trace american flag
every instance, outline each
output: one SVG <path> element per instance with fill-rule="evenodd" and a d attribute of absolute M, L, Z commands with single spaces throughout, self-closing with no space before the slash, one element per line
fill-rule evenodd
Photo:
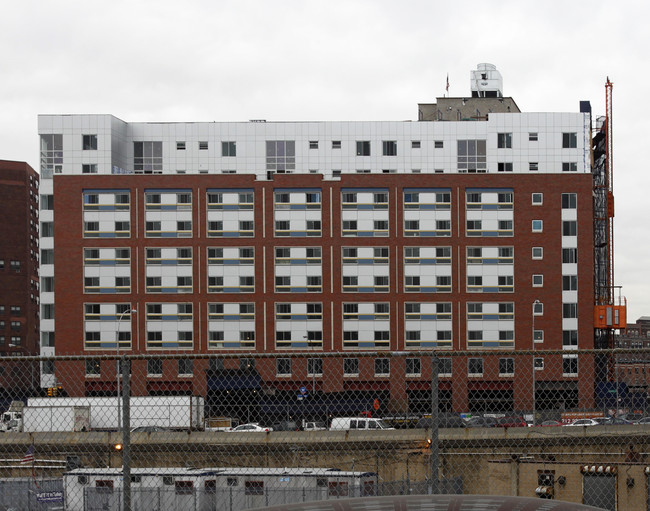
<path fill-rule="evenodd" d="M 22 464 L 33 463 L 34 463 L 35 460 L 34 455 L 34 446 L 32 443 L 28 449 L 25 454 L 21 461 Z"/>
<path fill-rule="evenodd" d="M 449 90 L 449 76 L 447 73 L 446 88 L 446 92 L 450 91 Z"/>

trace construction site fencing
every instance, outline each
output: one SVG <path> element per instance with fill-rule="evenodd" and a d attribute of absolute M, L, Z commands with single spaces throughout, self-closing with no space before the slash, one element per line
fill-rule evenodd
<path fill-rule="evenodd" d="M 313 350 L 277 354 L 131 355 L 123 351 L 113 354 L 46 357 L 0 357 L 1 402 L 0 510 L 164 510 L 168 509 L 233 511 L 302 502 L 372 496 L 424 494 L 484 494 L 562 500 L 608 509 L 650 509 L 650 414 L 648 396 L 650 350 L 441 351 L 320 353 Z"/>

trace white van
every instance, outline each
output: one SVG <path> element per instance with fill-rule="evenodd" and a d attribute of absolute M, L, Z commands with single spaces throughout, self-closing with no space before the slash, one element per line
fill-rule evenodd
<path fill-rule="evenodd" d="M 395 429 L 386 425 L 382 419 L 362 417 L 342 417 L 340 418 L 333 418 L 330 429 L 333 430 L 391 430 Z"/>

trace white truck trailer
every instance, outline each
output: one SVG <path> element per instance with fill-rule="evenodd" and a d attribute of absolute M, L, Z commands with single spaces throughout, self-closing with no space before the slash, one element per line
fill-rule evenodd
<path fill-rule="evenodd" d="M 44 407 L 33 406 L 35 407 L 28 406 L 23 409 L 22 425 L 25 432 L 57 432 L 86 431 L 90 430 L 90 406 L 84 406 Z"/>
<path fill-rule="evenodd" d="M 18 430 L 31 431 L 64 431 L 62 423 L 52 418 L 57 414 L 72 416 L 75 408 L 88 408 L 88 430 L 118 430 L 118 416 L 123 417 L 122 400 L 115 397 L 44 397 L 42 398 L 28 398 L 28 404 L 23 410 L 23 415 L 29 415 L 29 424 L 26 419 Z M 156 426 L 172 430 L 200 430 L 204 428 L 205 400 L 200 396 L 135 396 L 130 398 L 130 428 Z M 74 421 L 64 423 L 71 427 L 65 431 L 82 430 L 76 429 Z M 59 429 L 46 429 L 53 426 Z"/>

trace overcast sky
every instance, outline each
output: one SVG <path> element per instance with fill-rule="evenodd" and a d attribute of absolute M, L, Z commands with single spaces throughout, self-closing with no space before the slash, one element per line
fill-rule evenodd
<path fill-rule="evenodd" d="M 300 0 L 209 0 L 13 1 L 5 0 L 0 13 L 0 159 L 25 161 L 39 169 L 37 114 L 110 113 L 126 121 L 369 120 L 416 120 L 418 102 L 431 102 L 443 94 L 448 73 L 451 97 L 470 95 L 470 71 L 483 61 L 495 64 L 503 76 L 505 96 L 512 96 L 522 111 L 579 111 L 579 100 L 589 100 L 596 115 L 605 114 L 605 78 L 614 82 L 614 190 L 616 198 L 615 237 L 615 280 L 628 300 L 628 321 L 650 315 L 650 229 L 646 223 L 650 170 L 641 152 L 648 147 L 645 106 L 650 85 L 649 2 L 638 0 L 601 1 L 563 0 L 528 1 L 522 0 L 474 1 Z"/>

